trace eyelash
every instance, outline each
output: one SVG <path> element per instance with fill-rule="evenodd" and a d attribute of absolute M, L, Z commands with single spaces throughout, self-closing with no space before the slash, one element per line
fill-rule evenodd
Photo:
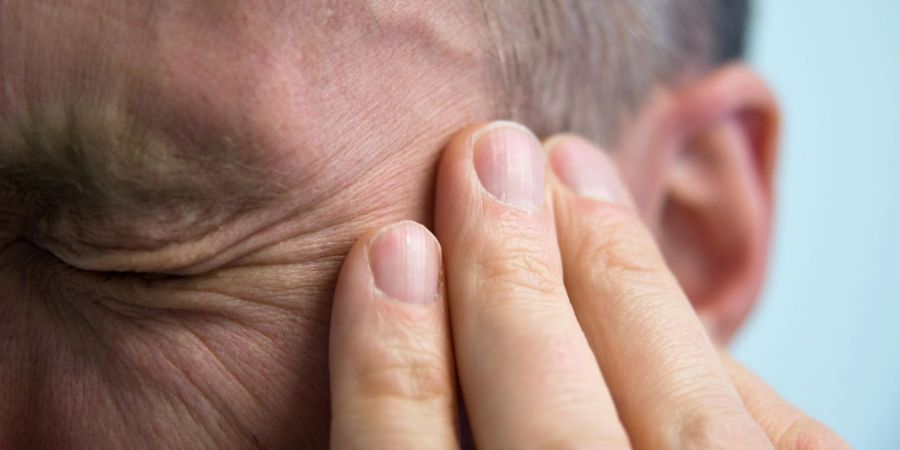
<path fill-rule="evenodd" d="M 30 242 L 24 241 L 23 254 L 19 262 L 21 272 L 26 275 L 25 284 L 28 289 L 33 289 L 38 296 L 47 300 L 69 302 L 75 305 L 92 305 L 122 317 L 131 319 L 151 317 L 161 314 L 165 310 L 136 304 L 120 299 L 121 295 L 116 295 L 116 291 L 137 289 L 150 284 L 172 278 L 167 275 L 127 272 L 101 272 L 85 270 L 71 266 L 51 252 Z"/>

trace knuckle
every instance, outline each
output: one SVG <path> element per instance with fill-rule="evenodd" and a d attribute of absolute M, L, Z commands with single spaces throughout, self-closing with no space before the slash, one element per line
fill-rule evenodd
<path fill-rule="evenodd" d="M 824 425 L 817 421 L 808 417 L 804 417 L 794 421 L 778 439 L 776 446 L 779 450 L 818 450 L 849 449 L 849 445 L 839 436 L 833 431 Z"/>
<path fill-rule="evenodd" d="M 641 324 L 643 329 L 661 331 L 647 336 L 672 336 L 685 322 L 672 321 L 673 317 L 687 318 L 684 309 L 686 297 L 674 276 L 670 271 L 652 236 L 637 216 L 627 208 L 611 205 L 587 205 L 591 208 L 575 219 L 576 227 L 567 226 L 569 232 L 562 241 L 565 266 L 565 281 L 577 304 L 590 304 L 591 310 L 603 314 L 617 315 L 623 319 L 622 323 Z M 670 344 L 663 341 L 649 343 L 660 348 Z M 694 342 L 698 336 L 688 335 L 683 337 Z"/>
<path fill-rule="evenodd" d="M 437 398 L 447 398 L 453 395 L 452 375 L 448 365 L 437 355 L 432 355 L 421 349 L 392 349 L 369 353 L 368 364 L 362 366 L 356 376 L 356 392 L 364 398 L 376 399 L 391 398 L 419 402 L 423 402 Z"/>
<path fill-rule="evenodd" d="M 626 437 L 612 436 L 605 436 L 597 437 L 592 435 L 581 437 L 567 435 L 560 437 L 552 437 L 544 438 L 544 442 L 534 448 L 553 450 L 581 450 L 596 449 L 600 448 L 605 449 L 613 449 L 630 448 Z"/>
<path fill-rule="evenodd" d="M 576 244 L 579 256 L 579 263 L 607 271 L 642 272 L 649 272 L 660 268 L 661 258 L 653 240 L 639 219 L 631 213 L 618 208 L 605 207 L 599 209 L 599 213 L 591 215 L 587 220 L 586 232 Z"/>
<path fill-rule="evenodd" d="M 523 246 L 507 248 L 499 251 L 488 251 L 477 260 L 477 271 L 479 275 L 481 287 L 489 292 L 521 293 L 556 294 L 561 293 L 563 284 L 558 270 L 554 270 L 552 266 L 553 257 L 550 253 L 539 248 L 529 248 Z"/>
<path fill-rule="evenodd" d="M 734 413 L 716 413 L 710 410 L 696 416 L 687 421 L 675 435 L 667 448 L 694 448 L 698 449 L 731 448 L 737 443 L 746 444 L 761 441 L 760 431 L 758 425 L 747 417 Z"/>

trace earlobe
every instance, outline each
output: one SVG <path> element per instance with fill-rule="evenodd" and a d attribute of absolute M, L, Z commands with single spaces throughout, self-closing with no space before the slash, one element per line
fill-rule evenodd
<path fill-rule="evenodd" d="M 645 155 L 644 167 L 659 167 L 650 195 L 645 194 L 645 216 L 654 230 L 668 262 L 715 340 L 725 344 L 745 320 L 757 300 L 765 272 L 770 238 L 770 222 L 773 208 L 772 191 L 778 129 L 778 113 L 776 104 L 766 85 L 744 65 L 734 65 L 722 69 L 673 93 L 655 113 L 653 145 L 656 151 L 637 152 Z"/>

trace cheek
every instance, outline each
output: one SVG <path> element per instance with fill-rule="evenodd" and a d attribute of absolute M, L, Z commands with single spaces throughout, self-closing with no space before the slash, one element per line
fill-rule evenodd
<path fill-rule="evenodd" d="M 133 439 L 149 439 L 176 447 L 203 442 L 214 448 L 247 447 L 256 442 L 271 447 L 282 447 L 309 439 L 321 443 L 327 435 L 327 321 L 301 319 L 301 314 L 232 299 L 233 303 L 217 313 L 137 307 L 118 297 L 122 291 L 108 287 L 120 281 L 109 280 L 105 287 L 85 278 L 25 245 L 5 251 L 0 277 L 4 292 L 0 299 L 0 384 L 4 401 L 0 405 L 0 443 L 22 448 L 43 445 L 54 447 L 91 446 L 134 447 Z M 141 294 L 146 299 L 166 294 L 146 286 Z"/>

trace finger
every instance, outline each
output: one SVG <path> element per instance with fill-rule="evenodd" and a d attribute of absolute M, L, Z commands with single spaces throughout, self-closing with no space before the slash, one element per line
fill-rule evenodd
<path fill-rule="evenodd" d="M 601 367 L 623 423 L 635 448 L 642 449 L 672 448 L 678 446 L 698 448 L 771 448 L 768 439 L 743 405 L 728 377 L 718 355 L 678 284 L 667 268 L 652 238 L 633 211 L 624 187 L 618 179 L 612 162 L 598 149 L 578 138 L 563 136 L 548 141 L 551 164 L 560 182 L 554 190 L 554 204 L 567 289 L 577 315 Z"/>
<path fill-rule="evenodd" d="M 737 389 L 744 403 L 754 418 L 762 427 L 778 450 L 812 449 L 850 449 L 850 446 L 833 431 L 819 422 L 811 418 L 781 398 L 777 393 L 758 377 L 722 351 L 721 356 L 730 377 Z"/>
<path fill-rule="evenodd" d="M 542 147 L 530 132 L 515 124 L 500 122 L 463 131 L 445 149 L 438 175 L 436 210 L 436 233 L 443 246 L 456 360 L 461 386 L 478 448 L 599 448 L 623 442 L 609 398 L 604 396 L 601 376 L 565 293 L 551 207 L 545 199 L 545 158 Z"/>
<path fill-rule="evenodd" d="M 346 257 L 334 296 L 330 343 L 330 368 L 332 403 L 331 444 L 336 449 L 457 448 L 454 372 L 448 325 L 440 280 L 441 255 L 438 243 L 426 228 L 411 222 L 402 222 L 362 237 Z"/>

